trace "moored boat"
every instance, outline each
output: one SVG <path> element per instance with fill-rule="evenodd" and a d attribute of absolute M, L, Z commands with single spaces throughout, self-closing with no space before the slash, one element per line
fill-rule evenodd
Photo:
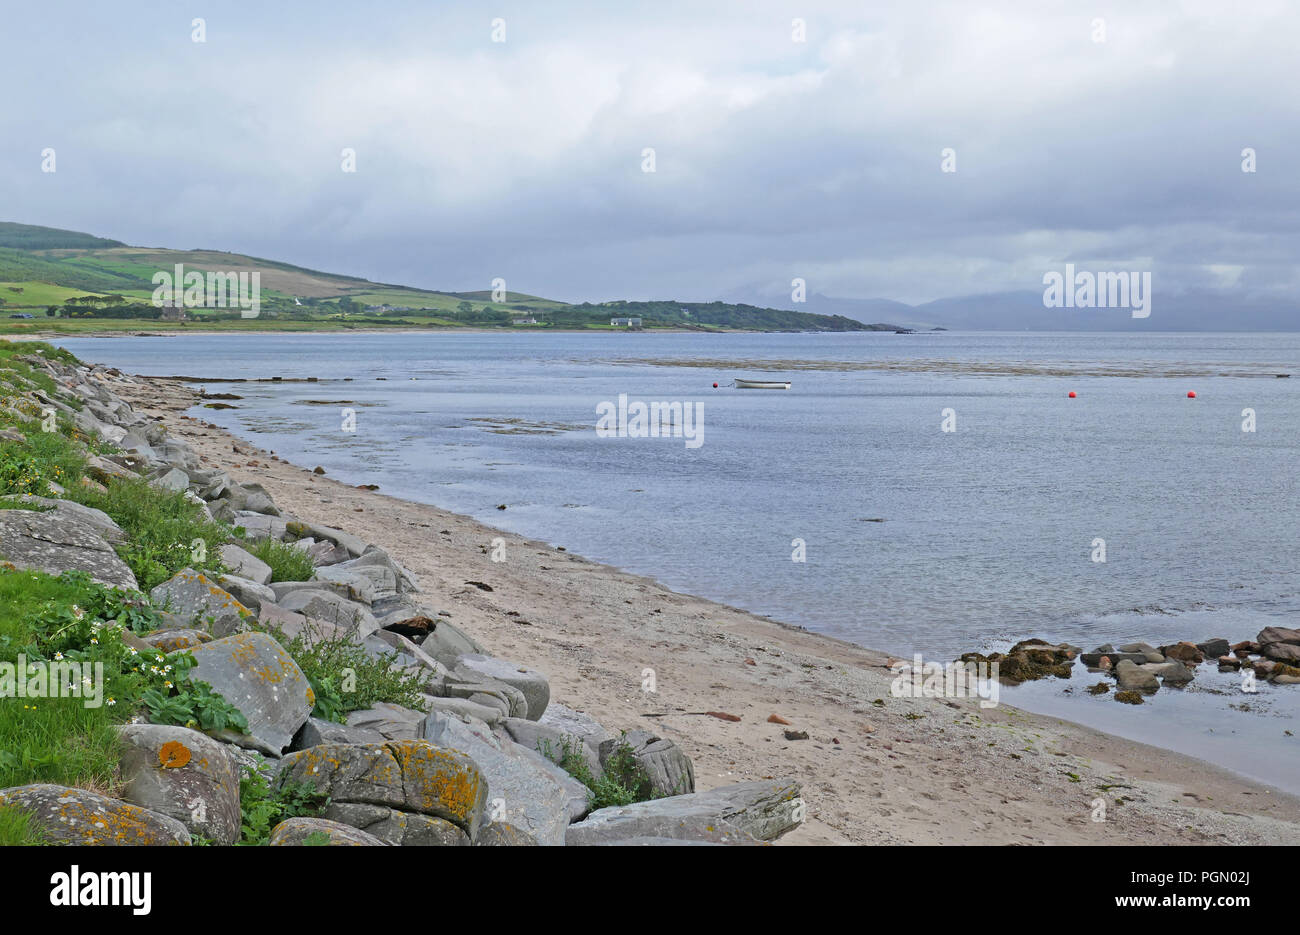
<path fill-rule="evenodd" d="M 735 384 L 736 388 L 751 389 L 775 389 L 786 390 L 790 389 L 791 383 L 784 381 L 760 381 L 736 379 Z"/>

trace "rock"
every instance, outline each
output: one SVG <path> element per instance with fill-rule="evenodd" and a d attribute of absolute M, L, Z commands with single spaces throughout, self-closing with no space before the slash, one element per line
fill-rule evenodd
<path fill-rule="evenodd" d="M 184 824 L 172 817 L 84 789 L 45 784 L 34 784 L 0 790 L 0 805 L 21 808 L 28 812 L 34 825 L 53 843 L 102 846 L 163 845 L 191 845 L 189 832 Z"/>
<path fill-rule="evenodd" d="M 360 829 L 386 843 L 395 846 L 469 846 L 470 839 L 466 832 L 452 823 L 440 818 L 374 805 L 355 803 L 331 803 L 321 815 L 325 818 Z"/>
<path fill-rule="evenodd" d="M 490 805 L 492 820 L 514 826 L 533 837 L 543 846 L 559 846 L 564 844 L 565 831 L 570 821 L 568 796 L 563 786 L 516 744 L 501 741 L 483 725 L 477 728 L 437 711 L 427 716 L 422 729 L 424 738 L 441 746 L 457 750 L 478 765 L 487 784 L 486 798 Z"/>
<path fill-rule="evenodd" d="M 1143 642 L 1123 644 L 1122 646 L 1118 647 L 1120 653 L 1134 654 L 1143 655 L 1144 661 L 1152 663 L 1161 663 L 1165 661 L 1163 652 L 1148 644 Z"/>
<path fill-rule="evenodd" d="M 350 600 L 370 606 L 376 598 L 376 588 L 371 578 L 361 571 L 346 569 L 339 565 L 317 567 L 311 583 L 322 583 L 329 586 L 329 589 Z"/>
<path fill-rule="evenodd" d="M 291 657 L 271 636 L 261 632 L 241 634 L 220 639 L 191 650 L 197 664 L 190 677 L 210 683 L 212 688 L 240 710 L 249 723 L 248 734 L 241 734 L 229 729 L 213 734 L 221 739 L 277 756 L 285 749 L 308 718 L 315 702 L 315 697 L 305 676 Z"/>
<path fill-rule="evenodd" d="M 567 751 L 575 753 L 582 758 L 593 779 L 599 779 L 604 773 L 599 752 L 599 742 L 593 747 L 583 737 L 550 724 L 519 718 L 507 718 L 501 720 L 501 726 L 515 743 L 540 754 L 555 763 L 559 763 Z"/>
<path fill-rule="evenodd" d="M 1114 697 L 1116 701 L 1133 705 L 1139 705 L 1144 703 L 1143 694 L 1138 691 L 1117 691 Z"/>
<path fill-rule="evenodd" d="M 142 638 L 144 643 L 164 653 L 170 653 L 178 650 L 193 648 L 212 641 L 212 636 L 205 631 L 193 628 L 184 628 L 175 627 L 152 631 Z"/>
<path fill-rule="evenodd" d="M 244 484 L 231 484 L 222 497 L 236 513 L 249 513 L 279 517 L 280 512 L 265 489 L 259 483 L 248 483 Z"/>
<path fill-rule="evenodd" d="M 1254 641 L 1243 641 L 1232 645 L 1231 651 L 1240 657 L 1252 654 L 1257 654 L 1260 650 L 1260 645 Z"/>
<path fill-rule="evenodd" d="M 187 489 L 190 482 L 189 477 L 184 471 L 177 468 L 171 468 L 149 482 L 152 486 L 172 492 L 179 492 Z"/>
<path fill-rule="evenodd" d="M 1194 671 L 1178 660 L 1172 660 L 1161 665 L 1146 667 L 1162 679 L 1163 685 L 1176 687 L 1185 685 L 1194 680 Z"/>
<path fill-rule="evenodd" d="M 122 796 L 126 801 L 180 821 L 192 832 L 223 845 L 235 844 L 241 831 L 240 778 L 238 766 L 223 744 L 199 732 L 178 726 L 153 724 L 128 724 L 118 729 L 123 745 L 121 772 L 126 784 Z"/>
<path fill-rule="evenodd" d="M 95 581 L 108 586 L 137 591 L 138 585 L 133 574 L 95 527 L 65 512 L 42 513 L 29 510 L 0 510 L 0 559 L 7 560 L 19 569 L 29 569 L 57 576 L 66 570 L 86 571 Z"/>
<path fill-rule="evenodd" d="M 468 678 L 480 678 L 493 680 L 518 689 L 524 696 L 527 706 L 527 712 L 524 716 L 531 720 L 538 720 L 544 713 L 550 698 L 549 681 L 541 673 L 514 663 L 481 654 L 469 654 L 460 657 L 455 667 L 455 672 Z"/>
<path fill-rule="evenodd" d="M 343 531 L 302 521 L 290 521 L 287 525 L 287 533 L 295 538 L 311 538 L 330 541 L 347 550 L 351 557 L 359 557 L 365 552 L 367 544 L 354 535 Z"/>
<path fill-rule="evenodd" d="M 443 697 L 466 699 L 476 704 L 496 709 L 496 719 L 503 717 L 525 717 L 527 713 L 527 704 L 522 692 L 512 686 L 497 682 L 466 682 L 458 681 L 456 676 L 449 674 L 440 687 Z"/>
<path fill-rule="evenodd" d="M 497 822 L 490 822 L 481 828 L 473 846 L 537 846 L 538 842 L 531 836 L 514 826 Z"/>
<path fill-rule="evenodd" d="M 1217 658 L 1227 655 L 1230 651 L 1231 647 L 1226 639 L 1218 638 L 1212 638 L 1196 644 L 1198 648 L 1206 658 Z"/>
<path fill-rule="evenodd" d="M 383 743 L 387 738 L 375 730 L 341 724 L 315 717 L 310 717 L 295 737 L 290 746 L 291 751 L 303 750 L 324 743 L 358 744 L 367 743 Z"/>
<path fill-rule="evenodd" d="M 675 796 L 695 792 L 695 779 L 691 760 L 673 741 L 664 739 L 646 731 L 636 730 L 628 732 L 621 737 L 607 740 L 600 745 L 599 754 L 602 766 L 608 769 L 610 759 L 626 744 L 637 764 L 645 772 L 654 791 L 665 796 Z"/>
<path fill-rule="evenodd" d="M 403 667 L 414 670 L 423 669 L 428 670 L 426 676 L 430 685 L 441 683 L 448 673 L 445 667 L 423 651 L 421 647 L 397 633 L 381 629 L 367 636 L 362 644 L 368 653 L 376 658 L 382 656 L 391 658 L 396 654 L 395 662 Z"/>
<path fill-rule="evenodd" d="M 509 715 L 499 706 L 489 706 L 477 703 L 466 698 L 448 698 L 436 697 L 427 699 L 429 713 L 438 712 L 463 720 L 471 718 L 483 722 L 490 727 L 496 725 Z"/>
<path fill-rule="evenodd" d="M 1281 627 L 1267 627 L 1258 634 L 1256 641 L 1261 648 L 1267 644 L 1278 643 L 1300 645 L 1300 630 Z"/>
<path fill-rule="evenodd" d="M 372 600 L 382 600 L 394 598 L 405 590 L 404 570 L 399 568 L 383 550 L 376 546 L 371 545 L 358 557 L 330 567 L 341 571 L 361 575 L 367 578 L 370 582 L 373 595 Z"/>
<path fill-rule="evenodd" d="M 196 624 L 207 624 L 206 628 L 215 636 L 222 637 L 238 632 L 244 627 L 246 619 L 254 616 L 250 610 L 206 576 L 187 567 L 168 580 L 151 589 L 150 598 L 155 607 L 166 609 Z"/>
<path fill-rule="evenodd" d="M 621 823 L 608 823 L 587 828 L 585 822 L 571 825 L 566 837 L 567 846 L 622 846 L 654 843 L 666 845 L 705 844 L 740 846 L 760 846 L 763 842 L 729 822 L 695 818 L 680 818 L 665 816 L 648 816 Z"/>
<path fill-rule="evenodd" d="M 577 711 L 555 702 L 551 702 L 538 722 L 540 726 L 553 729 L 581 738 L 594 751 L 598 751 L 601 743 L 611 736 L 610 732 L 599 723 L 596 719 L 585 713 Z"/>
<path fill-rule="evenodd" d="M 287 536 L 287 525 L 286 521 L 276 516 L 248 512 L 232 511 L 230 523 L 237 527 L 242 527 L 245 531 L 243 538 L 250 541 L 256 541 L 268 538 L 282 541 Z"/>
<path fill-rule="evenodd" d="M 1148 694 L 1154 694 L 1160 687 L 1159 680 L 1153 672 L 1128 660 L 1123 660 L 1115 668 L 1115 674 L 1120 692 L 1133 691 L 1138 691 Z"/>
<path fill-rule="evenodd" d="M 1194 644 L 1190 642 L 1185 641 L 1161 647 L 1161 650 L 1167 658 L 1194 665 L 1203 662 L 1205 657 L 1203 652 Z"/>
<path fill-rule="evenodd" d="M 414 740 L 420 736 L 420 727 L 427 714 L 390 703 L 378 702 L 371 709 L 355 710 L 347 714 L 347 727 L 366 730 L 380 734 L 384 740 Z"/>
<path fill-rule="evenodd" d="M 220 557 L 232 575 L 249 580 L 259 585 L 265 586 L 270 583 L 273 572 L 269 565 L 239 546 L 232 544 L 227 544 L 220 547 Z"/>
<path fill-rule="evenodd" d="M 1300 645 L 1282 642 L 1265 643 L 1261 648 L 1261 653 L 1269 659 L 1277 662 L 1288 663 L 1300 663 Z"/>
<path fill-rule="evenodd" d="M 117 524 L 103 511 L 69 500 L 48 498 L 31 495 L 22 495 L 11 498 L 17 501 L 52 509 L 55 515 L 68 516 L 91 527 L 109 543 L 121 543 L 125 541 L 125 534 Z"/>
<path fill-rule="evenodd" d="M 482 819 L 488 791 L 487 781 L 475 762 L 460 752 L 425 741 L 392 741 L 381 744 L 321 744 L 285 756 L 276 781 L 308 782 L 319 792 L 329 795 L 333 802 L 380 805 L 446 819 L 465 831 L 473 840 Z"/>
<path fill-rule="evenodd" d="M 332 592 L 314 589 L 292 591 L 277 601 L 278 606 L 285 610 L 297 612 L 311 618 L 333 624 L 354 634 L 357 640 L 363 639 L 379 627 L 374 617 L 363 605 L 346 599 Z"/>
<path fill-rule="evenodd" d="M 804 805 L 799 784 L 792 780 L 761 780 L 730 785 L 707 791 L 600 809 L 591 813 L 584 821 L 571 826 L 566 837 L 573 844 L 581 843 L 588 835 L 603 834 L 627 838 L 640 835 L 650 819 L 719 824 L 726 823 L 763 841 L 772 840 L 791 830 L 801 822 Z"/>
<path fill-rule="evenodd" d="M 1102 661 L 1108 659 L 1111 667 L 1121 661 L 1129 661 L 1139 665 L 1147 664 L 1149 660 L 1146 654 L 1112 652 L 1107 654 L 1089 653 L 1082 653 L 1079 658 L 1085 666 L 1106 668 L 1106 664 Z"/>
<path fill-rule="evenodd" d="M 1219 657 L 1218 661 L 1219 671 L 1238 671 L 1241 667 L 1241 661 L 1236 655 L 1224 655 Z"/>
<path fill-rule="evenodd" d="M 259 610 L 259 623 L 266 629 L 282 632 L 287 641 L 299 636 L 305 644 L 311 646 L 323 640 L 337 640 L 347 638 L 350 632 L 347 628 L 339 627 L 329 623 L 309 618 L 301 614 L 285 610 L 274 604 L 263 603 Z"/>
<path fill-rule="evenodd" d="M 347 824 L 321 818 L 295 817 L 281 822 L 272 829 L 268 842 L 269 846 L 305 846 L 319 839 L 324 846 L 387 846 L 387 842 Z"/>
<path fill-rule="evenodd" d="M 275 604 L 275 595 L 272 590 L 251 580 L 228 574 L 221 574 L 217 580 L 217 584 L 241 604 L 253 612 L 259 612 L 263 604 Z"/>

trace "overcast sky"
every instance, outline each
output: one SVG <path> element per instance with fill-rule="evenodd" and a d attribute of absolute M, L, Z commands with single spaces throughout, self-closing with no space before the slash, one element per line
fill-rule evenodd
<path fill-rule="evenodd" d="M 1044 271 L 1072 262 L 1087 268 L 1153 270 L 1159 288 L 1228 287 L 1290 295 L 1296 290 L 1300 176 L 1300 5 L 1290 2 L 867 2 L 392 2 L 72 4 L 49 0 L 6 8 L 0 120 L 1 219 L 88 231 L 140 245 L 226 249 L 368 278 L 450 290 L 486 289 L 500 275 L 510 289 L 574 301 L 650 297 L 700 300 L 788 290 L 792 277 L 805 277 L 810 293 L 919 301 L 957 294 L 1040 288 Z M 1242 149 L 1256 149 L 1258 172 L 1242 173 Z M 55 148 L 57 172 L 41 172 L 41 151 Z M 956 150 L 956 173 L 940 171 L 944 147 Z M 343 148 L 356 150 L 356 173 L 341 171 Z M 193 18 L 205 19 L 206 42 L 192 42 Z M 505 19 L 505 42 L 492 42 L 493 18 Z M 643 149 L 654 148 L 656 172 L 643 172 Z M 806 22 L 806 41 L 794 42 L 795 18 Z"/>

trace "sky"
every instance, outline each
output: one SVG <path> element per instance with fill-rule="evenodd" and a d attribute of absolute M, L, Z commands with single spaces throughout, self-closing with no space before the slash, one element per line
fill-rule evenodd
<path fill-rule="evenodd" d="M 1064 2 L 720 0 L 709 2 L 336 2 L 75 4 L 49 0 L 6 9 L 0 116 L 0 219 L 87 231 L 137 245 L 228 250 L 371 279 L 452 291 L 488 289 L 499 276 L 511 290 L 567 300 L 789 298 L 791 279 L 803 278 L 811 294 L 921 302 L 948 296 L 1042 288 L 1043 273 L 1064 268 L 1152 271 L 1158 289 L 1291 297 L 1299 285 L 1300 5 L 1289 2 Z M 1244 149 L 1255 151 L 1255 172 L 1242 172 Z M 55 172 L 42 171 L 44 150 L 55 150 Z M 344 172 L 344 149 L 355 152 L 355 172 Z"/>

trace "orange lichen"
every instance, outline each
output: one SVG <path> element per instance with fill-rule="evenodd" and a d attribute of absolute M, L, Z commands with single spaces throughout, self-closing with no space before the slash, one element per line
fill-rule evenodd
<path fill-rule="evenodd" d="M 192 753 L 186 746 L 178 741 L 170 741 L 162 745 L 159 751 L 159 759 L 162 768 L 167 769 L 181 768 L 190 762 Z"/>

